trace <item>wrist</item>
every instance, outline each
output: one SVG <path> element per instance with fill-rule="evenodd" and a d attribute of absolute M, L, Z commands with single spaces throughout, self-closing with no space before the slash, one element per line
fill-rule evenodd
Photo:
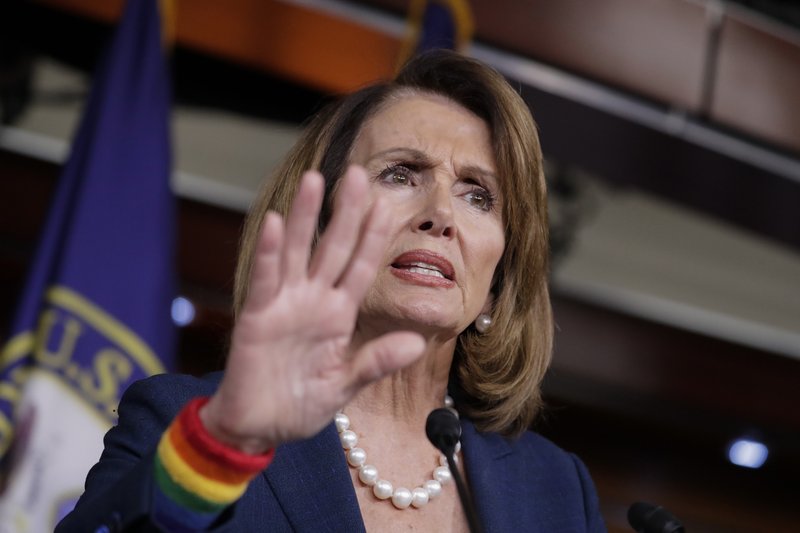
<path fill-rule="evenodd" d="M 185 527 L 184 521 L 192 526 L 179 529 L 197 531 L 204 530 L 226 507 L 240 498 L 247 489 L 251 480 L 270 464 L 274 456 L 274 449 L 258 455 L 251 455 L 218 440 L 207 431 L 200 418 L 199 411 L 208 403 L 208 398 L 199 397 L 190 401 L 179 413 L 161 437 L 154 459 L 154 474 L 157 488 L 155 496 L 154 515 L 160 523 L 175 524 L 175 510 L 179 516 L 178 521 Z"/>
<path fill-rule="evenodd" d="M 246 454 L 256 456 L 266 454 L 278 444 L 267 439 L 243 436 L 230 427 L 230 421 L 216 401 L 216 397 L 212 397 L 202 404 L 197 411 L 198 419 L 209 436 L 220 443 Z"/>

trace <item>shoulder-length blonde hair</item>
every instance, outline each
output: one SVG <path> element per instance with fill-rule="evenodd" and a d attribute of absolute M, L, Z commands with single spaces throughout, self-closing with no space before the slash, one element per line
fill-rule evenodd
<path fill-rule="evenodd" d="M 526 104 L 499 73 L 477 61 L 452 52 L 439 50 L 418 56 L 405 65 L 394 80 L 366 87 L 329 106 L 315 116 L 297 143 L 261 190 L 245 221 L 234 288 L 234 308 L 238 315 L 247 294 L 253 255 L 266 212 L 273 209 L 285 217 L 295 195 L 302 172 L 317 168 L 326 179 L 326 196 L 320 220 L 321 230 L 330 218 L 334 190 L 347 165 L 352 146 L 364 122 L 393 97 L 411 92 L 431 93 L 444 96 L 458 103 L 486 121 L 490 129 L 497 170 L 502 190 L 506 246 L 496 272 L 492 291 L 495 296 L 491 328 L 482 335 L 471 326 L 460 335 L 452 372 L 464 394 L 458 408 L 472 419 L 480 431 L 495 431 L 507 435 L 519 434 L 530 426 L 542 405 L 540 385 L 551 359 L 553 329 L 548 287 L 548 245 L 546 189 L 542 166 L 542 156 L 536 127 Z"/>

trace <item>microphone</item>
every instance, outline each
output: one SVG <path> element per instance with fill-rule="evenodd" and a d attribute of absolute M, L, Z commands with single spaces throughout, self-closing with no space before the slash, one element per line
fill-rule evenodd
<path fill-rule="evenodd" d="M 457 417 L 449 408 L 439 408 L 432 411 L 428 416 L 426 423 L 426 435 L 431 443 L 446 456 L 453 455 L 458 441 L 461 435 L 461 427 Z"/>
<path fill-rule="evenodd" d="M 684 527 L 677 518 L 663 507 L 643 502 L 636 502 L 631 505 L 627 514 L 628 521 L 632 528 L 639 533 L 684 533 Z"/>
<path fill-rule="evenodd" d="M 453 411 L 447 408 L 439 408 L 432 411 L 429 415 L 426 422 L 426 434 L 430 442 L 445 455 L 451 473 L 456 484 L 461 504 L 467 519 L 470 533 L 482 533 L 482 529 L 478 520 L 477 515 L 463 480 L 455 463 L 455 448 L 461 436 L 461 428 L 458 418 Z"/>

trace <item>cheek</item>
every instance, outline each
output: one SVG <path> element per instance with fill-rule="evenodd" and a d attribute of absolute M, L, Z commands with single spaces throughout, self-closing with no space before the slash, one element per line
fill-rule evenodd
<path fill-rule="evenodd" d="M 369 189 L 369 207 L 372 207 L 378 198 L 382 199 L 384 209 L 398 215 L 408 211 L 416 205 L 417 200 L 413 195 L 411 188 L 397 188 L 393 189 L 371 181 Z"/>
<path fill-rule="evenodd" d="M 491 285 L 495 273 L 505 248 L 505 242 L 503 230 L 495 229 L 491 234 L 482 239 L 476 240 L 471 248 L 472 252 L 469 258 L 474 266 L 472 270 L 473 275 L 480 284 L 483 289 L 484 286 L 487 290 Z"/>

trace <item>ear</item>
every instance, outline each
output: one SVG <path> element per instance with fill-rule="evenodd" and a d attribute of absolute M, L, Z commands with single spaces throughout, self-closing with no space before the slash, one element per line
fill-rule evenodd
<path fill-rule="evenodd" d="M 495 299 L 495 295 L 493 291 L 489 291 L 487 295 L 486 301 L 481 309 L 481 314 L 486 314 L 490 315 L 493 308 Z"/>

